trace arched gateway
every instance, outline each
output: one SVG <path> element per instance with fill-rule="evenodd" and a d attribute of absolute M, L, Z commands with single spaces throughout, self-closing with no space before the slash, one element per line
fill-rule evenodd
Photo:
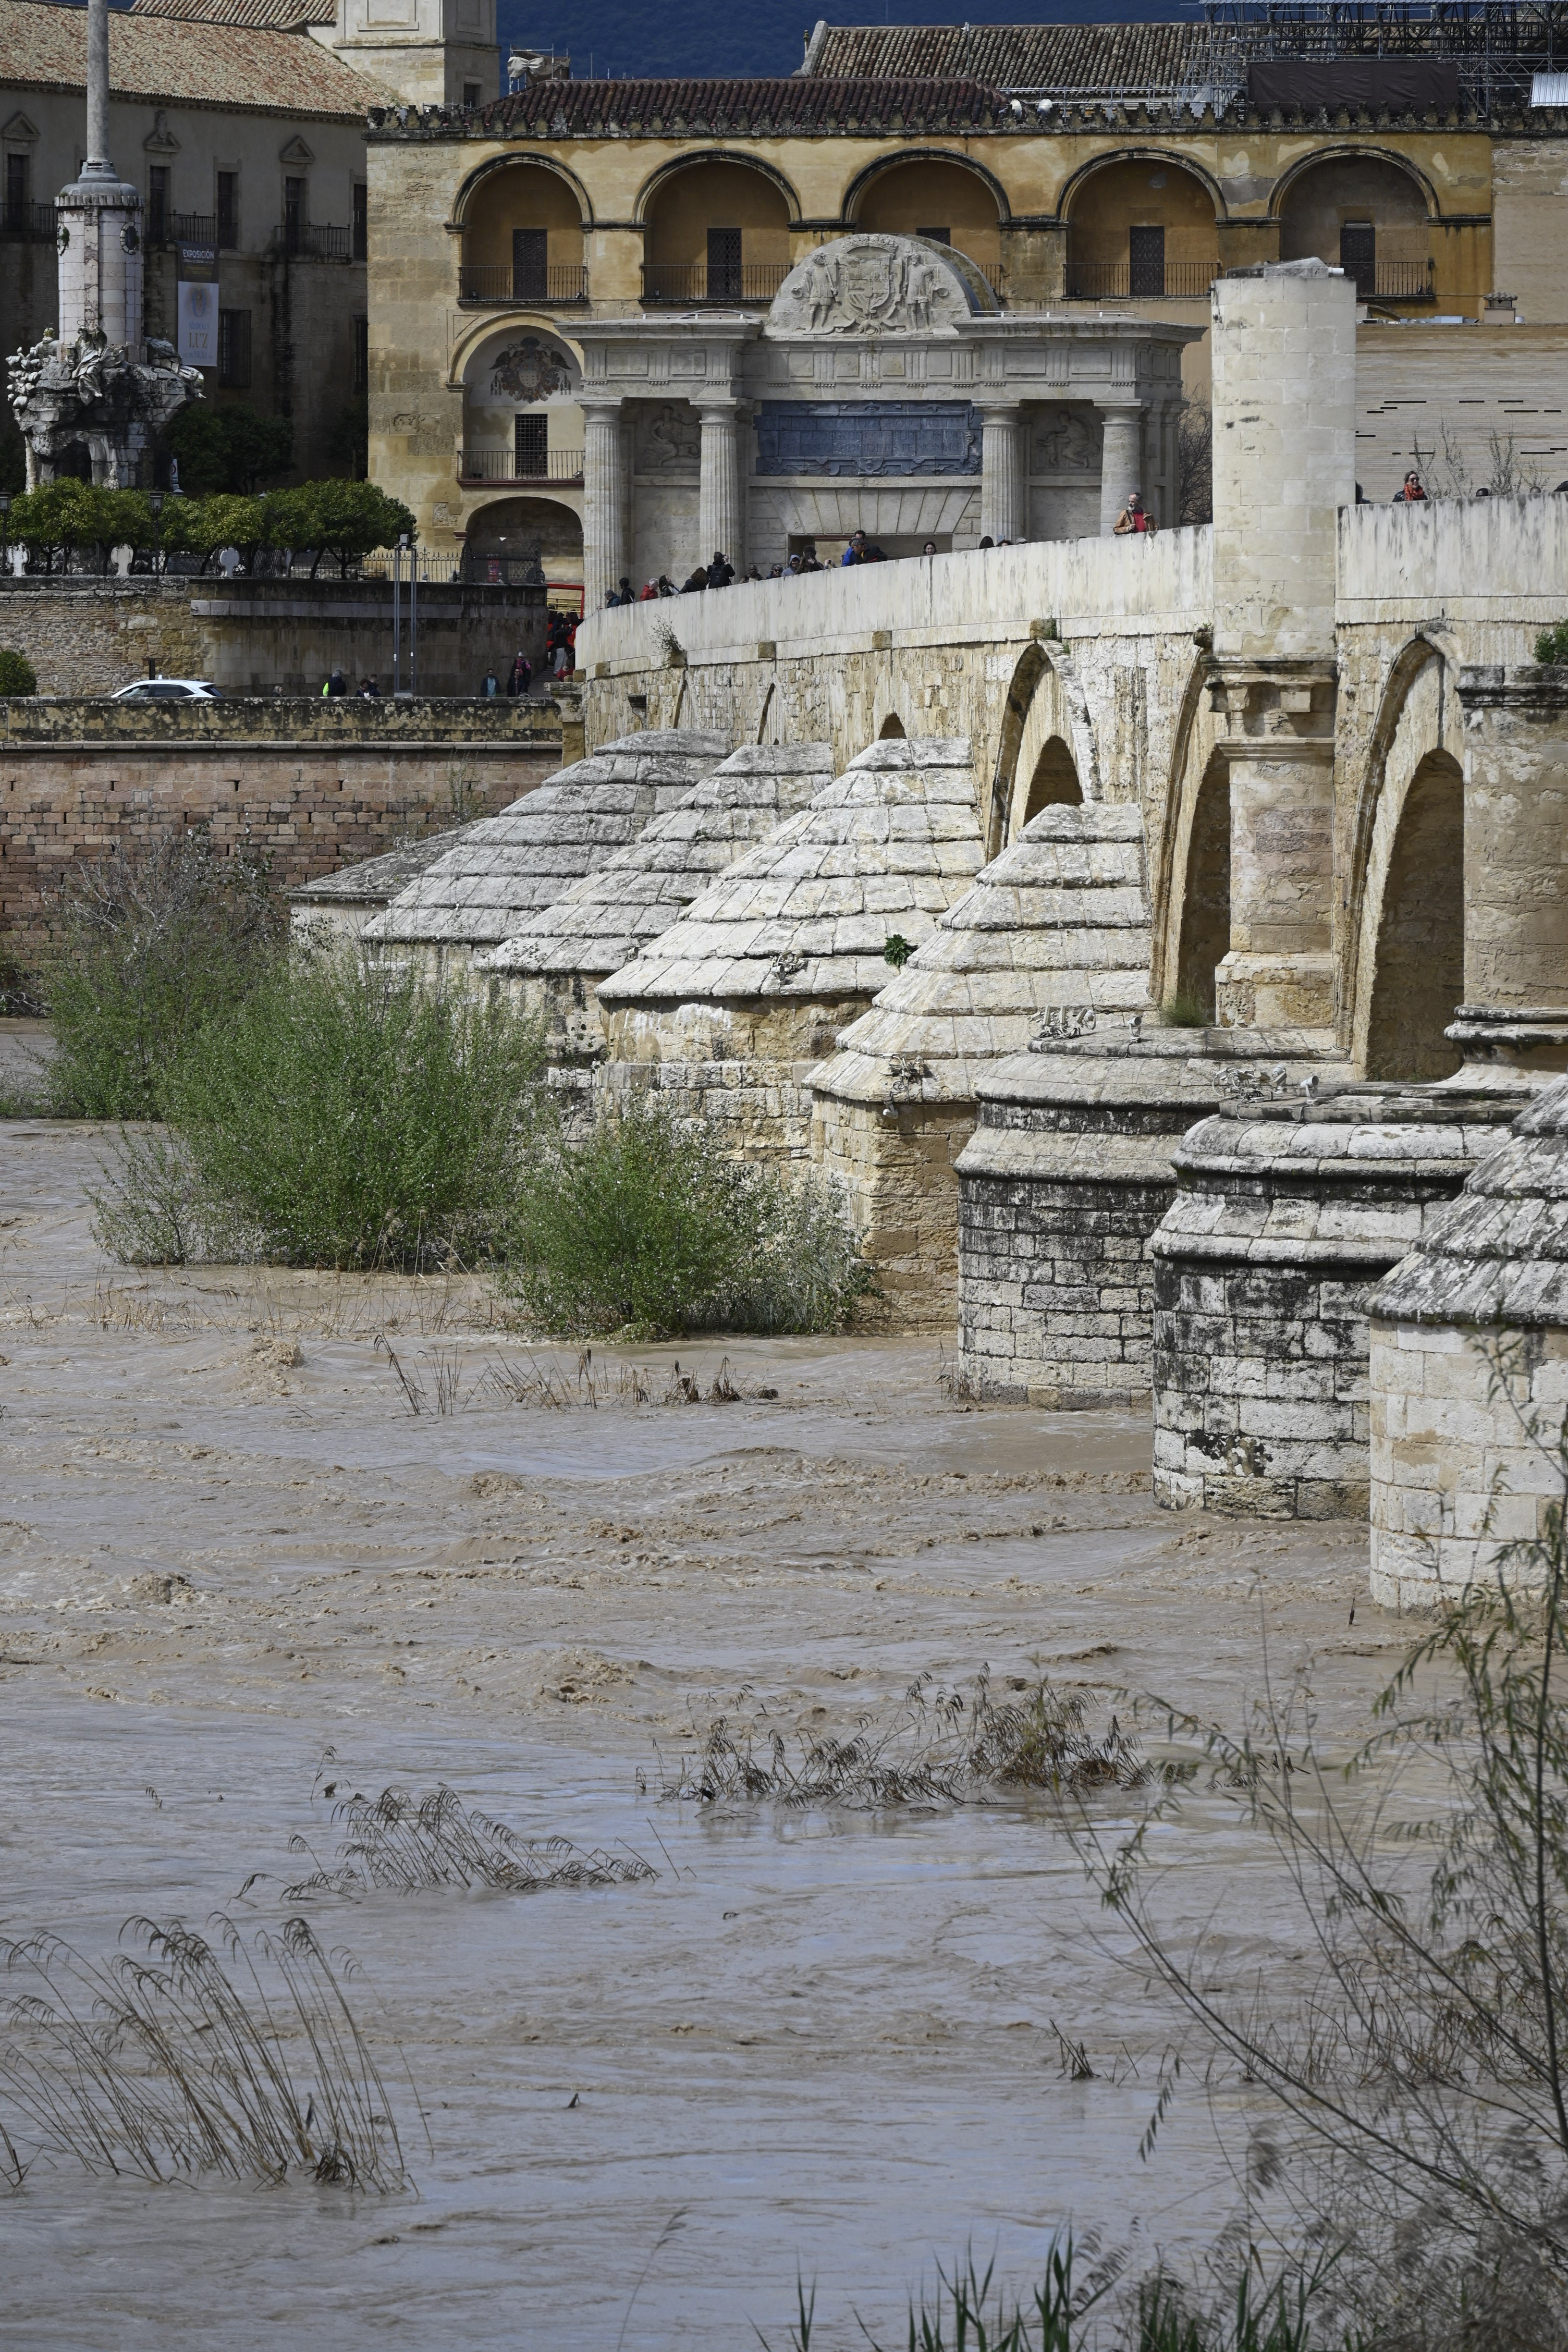
<path fill-rule="evenodd" d="M 683 579 L 721 549 L 740 572 L 753 562 L 763 573 L 811 542 L 829 561 L 860 530 L 889 557 L 995 542 L 1083 536 L 1110 527 L 1105 488 L 1137 480 L 1160 513 L 1174 511 L 1174 419 L 1181 401 L 1181 352 L 1196 331 L 1154 319 L 1005 316 L 980 263 L 936 236 L 858 230 L 816 247 L 784 273 L 762 312 L 760 279 L 741 247 L 734 310 L 663 315 L 654 301 L 637 318 L 584 319 L 573 329 L 581 353 L 586 609 L 599 610 L 621 576 Z M 692 272 L 716 265 L 691 260 L 668 265 Z"/>

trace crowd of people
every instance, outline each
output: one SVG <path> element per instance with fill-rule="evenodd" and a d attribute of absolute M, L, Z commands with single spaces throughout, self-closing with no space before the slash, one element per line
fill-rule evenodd
<path fill-rule="evenodd" d="M 606 601 L 606 609 L 726 587 L 742 579 L 747 583 L 759 583 L 895 560 L 861 528 L 851 535 L 837 562 L 824 562 L 813 540 L 764 572 L 753 563 L 742 575 L 721 550 L 715 550 L 711 563 L 698 564 L 679 585 L 662 573 L 636 590 L 629 575 L 623 575 Z M 1152 532 L 1156 526 L 1135 492 L 1116 526 L 1118 533 L 1131 530 Z M 985 535 L 977 541 L 980 551 L 1025 543 Z M 921 551 L 921 557 L 931 557 L 942 551 L 934 539 L 926 539 Z"/>

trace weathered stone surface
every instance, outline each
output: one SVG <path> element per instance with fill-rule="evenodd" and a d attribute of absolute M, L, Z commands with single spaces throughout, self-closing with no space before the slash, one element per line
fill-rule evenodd
<path fill-rule="evenodd" d="M 1155 1267 L 1154 1389 L 1156 1496 L 1170 1506 L 1309 1517 L 1363 1515 L 1368 1506 L 1368 1306 L 1375 1284 L 1441 1213 L 1478 1163 L 1496 1149 L 1518 1097 L 1450 1083 L 1437 1087 L 1348 1087 L 1315 1100 L 1241 1104 L 1194 1127 L 1173 1155 L 1180 1188 L 1150 1246 Z"/>
<path fill-rule="evenodd" d="M 932 936 L 889 982 L 869 1011 L 842 1034 L 836 1053 L 811 1074 L 814 1155 L 847 1186 L 869 1255 L 906 1319 L 951 1324 L 957 1311 L 957 1157 L 973 1126 L 973 1087 L 982 1069 L 1026 1047 L 1044 1016 L 1068 1010 L 1114 1015 L 1148 1003 L 1151 944 L 1142 819 L 1135 806 L 1046 808 L 940 920 Z"/>
<path fill-rule="evenodd" d="M 1555 1454 L 1568 1415 L 1568 1078 L 1559 1078 L 1522 1110 L 1453 1202 L 1428 1220 L 1414 1245 L 1371 1297 L 1372 1586 L 1375 1597 L 1394 1606 L 1426 1605 L 1501 1572 L 1528 1583 L 1534 1571 L 1529 1563 L 1500 1561 L 1499 1546 L 1543 1533 L 1545 1509 L 1562 1496 Z"/>
<path fill-rule="evenodd" d="M 1154 1270 L 1147 1247 L 1176 1190 L 1174 1154 L 1194 1119 L 1217 1108 L 1259 1041 L 1230 1032 L 1149 1028 L 1134 1017 L 1122 1029 L 1103 1028 L 1077 1041 L 1042 1039 L 1037 1051 L 1009 1057 L 977 1076 L 978 1125 L 959 1160 L 960 1360 L 981 1391 L 1021 1397 L 1055 1406 L 1140 1402 L 1150 1394 Z M 1279 1066 L 1298 1076 L 1313 1066 L 1296 1040 L 1275 1039 L 1276 1049 L 1295 1056 Z"/>
<path fill-rule="evenodd" d="M 635 839 L 653 818 L 678 805 L 724 755 L 728 746 L 720 737 L 695 730 L 659 730 L 612 742 L 500 815 L 468 826 L 453 847 L 364 928 L 363 938 L 384 953 L 421 952 L 449 974 L 466 969 L 474 951 L 500 943 L 527 917 Z"/>
<path fill-rule="evenodd" d="M 983 862 L 976 789 L 967 740 L 941 738 L 875 743 L 802 811 L 737 862 L 646 950 L 598 989 L 609 1034 L 608 1090 L 649 1085 L 721 1120 L 749 1156 L 803 1157 L 808 1148 L 810 1105 L 805 1081 L 847 1022 L 864 1010 L 890 972 L 884 950 L 895 935 L 916 946 L 931 937 L 940 918 L 972 884 Z"/>
<path fill-rule="evenodd" d="M 603 1054 L 605 1041 L 597 1006 L 596 982 L 642 954 L 714 880 L 833 782 L 831 751 L 826 744 L 743 746 L 729 757 L 677 807 L 652 820 L 637 839 L 536 913 L 499 947 L 478 960 L 475 969 L 498 976 L 521 1010 L 545 1015 L 552 1054 L 580 1056 Z"/>

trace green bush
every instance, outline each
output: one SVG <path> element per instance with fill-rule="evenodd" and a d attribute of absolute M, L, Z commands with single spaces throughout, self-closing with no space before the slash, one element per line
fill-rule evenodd
<path fill-rule="evenodd" d="M 32 696 L 37 693 L 37 674 L 31 662 L 18 650 L 0 647 L 0 697 Z"/>
<path fill-rule="evenodd" d="M 1568 620 L 1538 634 L 1535 644 L 1535 658 L 1542 666 L 1561 666 L 1568 663 Z"/>
<path fill-rule="evenodd" d="M 632 1326 L 671 1335 L 697 1329 L 822 1330 L 840 1328 L 877 1286 L 837 1195 L 818 1178 L 790 1184 L 773 1169 L 735 1162 L 703 1123 L 683 1121 L 656 1099 L 603 1117 L 584 1140 L 560 1142 L 541 1156 L 520 1202 L 502 1283 L 531 1318 L 549 1330 L 583 1336 Z"/>
<path fill-rule="evenodd" d="M 9 538 L 49 560 L 86 548 L 95 548 L 103 565 L 115 545 L 146 546 L 152 540 L 152 518 L 145 494 L 135 490 L 119 490 L 66 477 L 49 482 L 14 499 L 9 520 Z"/>
<path fill-rule="evenodd" d="M 1212 1008 L 1191 991 L 1178 988 L 1161 1005 L 1161 1020 L 1163 1025 L 1177 1028 L 1201 1028 L 1209 1025 L 1212 1020 Z"/>
<path fill-rule="evenodd" d="M 161 1088 L 170 1139 L 124 1144 L 112 1192 L 97 1201 L 99 1238 L 113 1254 L 142 1261 L 246 1254 L 278 1262 L 356 1268 L 471 1263 L 493 1252 L 513 1210 L 524 1155 L 544 1112 L 541 1034 L 509 1012 L 436 993 L 413 968 L 391 971 L 347 954 L 275 962 L 239 1004 L 191 1038 Z"/>
<path fill-rule="evenodd" d="M 100 860 L 79 862 L 51 906 L 51 942 L 40 972 L 59 1051 L 48 1072 L 48 1100 L 57 1116 L 142 1120 L 160 1116 L 166 1076 L 185 1044 L 204 1024 L 230 1014 L 277 958 L 282 933 L 282 912 L 271 889 L 268 862 L 242 853 L 220 856 L 203 828 L 137 852 L 118 848 Z"/>

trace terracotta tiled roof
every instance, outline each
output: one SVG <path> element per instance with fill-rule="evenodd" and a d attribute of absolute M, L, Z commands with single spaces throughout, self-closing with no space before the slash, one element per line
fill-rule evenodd
<path fill-rule="evenodd" d="M 1005 103 L 999 92 L 976 80 L 883 78 L 839 79 L 793 77 L 770 79 L 651 80 L 538 83 L 500 99 L 481 110 L 478 119 L 489 131 L 538 137 L 676 134 L 742 136 L 752 131 L 809 136 L 854 131 L 963 131 L 989 126 Z"/>
<path fill-rule="evenodd" d="M 141 16 L 150 16 L 283 31 L 309 25 L 331 25 L 335 19 L 334 0 L 131 0 L 130 14 Z"/>
<path fill-rule="evenodd" d="M 111 10 L 110 21 L 110 88 L 115 96 L 172 105 L 184 102 L 293 116 L 362 120 L 369 103 L 386 100 L 388 94 L 307 35 L 226 24 L 219 32 L 209 23 Z M 0 57 L 7 87 L 85 89 L 86 9 L 31 0 L 0 0 Z"/>
<path fill-rule="evenodd" d="M 998 89 L 1103 94 L 1163 90 L 1202 80 L 1211 38 L 1206 25 L 1177 22 L 985 25 L 934 26 L 817 26 L 800 78 L 840 82 L 851 78 L 931 78 L 968 80 Z"/>

